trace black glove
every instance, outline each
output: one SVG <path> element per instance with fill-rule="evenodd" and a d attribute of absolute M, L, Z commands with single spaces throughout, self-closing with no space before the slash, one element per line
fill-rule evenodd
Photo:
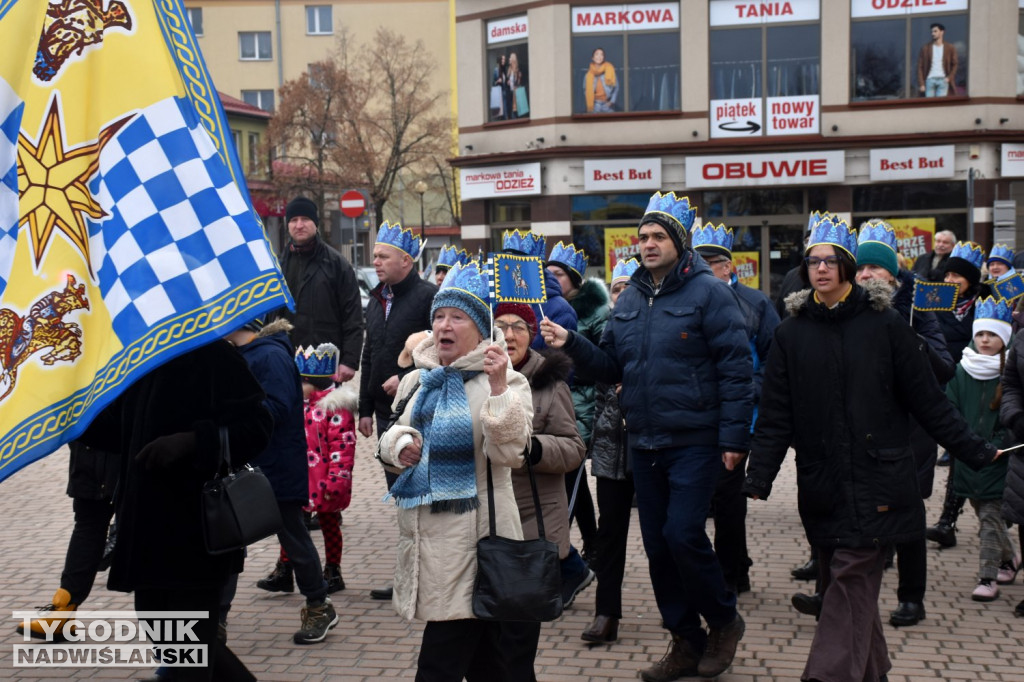
<path fill-rule="evenodd" d="M 532 466 L 536 466 L 541 461 L 543 453 L 543 448 L 539 441 L 536 437 L 531 437 L 531 446 L 529 454 L 529 461 Z"/>
<path fill-rule="evenodd" d="M 170 467 L 182 460 L 193 456 L 196 448 L 196 436 L 194 431 L 176 433 L 156 438 L 141 449 L 134 459 L 146 470 L 162 469 Z"/>

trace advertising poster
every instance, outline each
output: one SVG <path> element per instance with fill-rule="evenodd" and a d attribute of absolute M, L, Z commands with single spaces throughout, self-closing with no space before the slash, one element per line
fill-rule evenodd
<path fill-rule="evenodd" d="M 604 231 L 605 239 L 605 280 L 610 283 L 614 266 L 621 260 L 627 260 L 638 255 L 639 251 L 638 238 L 638 230 L 634 227 L 627 227 L 623 228 L 609 228 Z"/>
<path fill-rule="evenodd" d="M 935 231 L 935 217 L 912 218 L 894 219 L 887 221 L 894 229 L 897 239 L 898 251 L 912 263 L 920 256 L 929 254 L 932 250 Z"/>
<path fill-rule="evenodd" d="M 738 278 L 739 282 L 746 286 L 760 290 L 760 253 L 755 251 L 749 252 L 733 252 L 733 266 Z"/>

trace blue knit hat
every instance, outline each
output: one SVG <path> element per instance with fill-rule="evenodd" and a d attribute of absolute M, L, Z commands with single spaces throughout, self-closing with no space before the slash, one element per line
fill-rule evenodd
<path fill-rule="evenodd" d="M 453 307 L 462 310 L 473 320 L 484 338 L 488 338 L 490 333 L 490 314 L 488 281 L 485 274 L 481 274 L 475 261 L 467 264 L 455 264 L 446 275 L 438 292 L 434 297 L 430 312 L 430 321 L 432 321 L 437 309 L 445 307 Z"/>

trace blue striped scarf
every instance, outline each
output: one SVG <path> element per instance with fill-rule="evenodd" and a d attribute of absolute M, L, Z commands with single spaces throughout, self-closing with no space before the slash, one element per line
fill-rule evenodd
<path fill-rule="evenodd" d="M 437 367 L 420 373 L 421 393 L 415 402 L 410 423 L 422 436 L 423 442 L 419 464 L 405 470 L 394 483 L 389 494 L 399 507 L 407 509 L 430 504 L 432 513 L 448 512 L 465 513 L 479 507 L 476 484 L 473 419 L 463 383 L 480 372 L 462 371 L 448 367 Z"/>

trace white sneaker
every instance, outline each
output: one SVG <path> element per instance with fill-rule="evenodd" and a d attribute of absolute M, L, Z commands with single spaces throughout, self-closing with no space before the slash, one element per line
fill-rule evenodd
<path fill-rule="evenodd" d="M 999 590 L 995 583 L 989 579 L 984 579 L 979 581 L 972 594 L 972 599 L 976 601 L 987 602 L 994 601 L 999 595 Z"/>

